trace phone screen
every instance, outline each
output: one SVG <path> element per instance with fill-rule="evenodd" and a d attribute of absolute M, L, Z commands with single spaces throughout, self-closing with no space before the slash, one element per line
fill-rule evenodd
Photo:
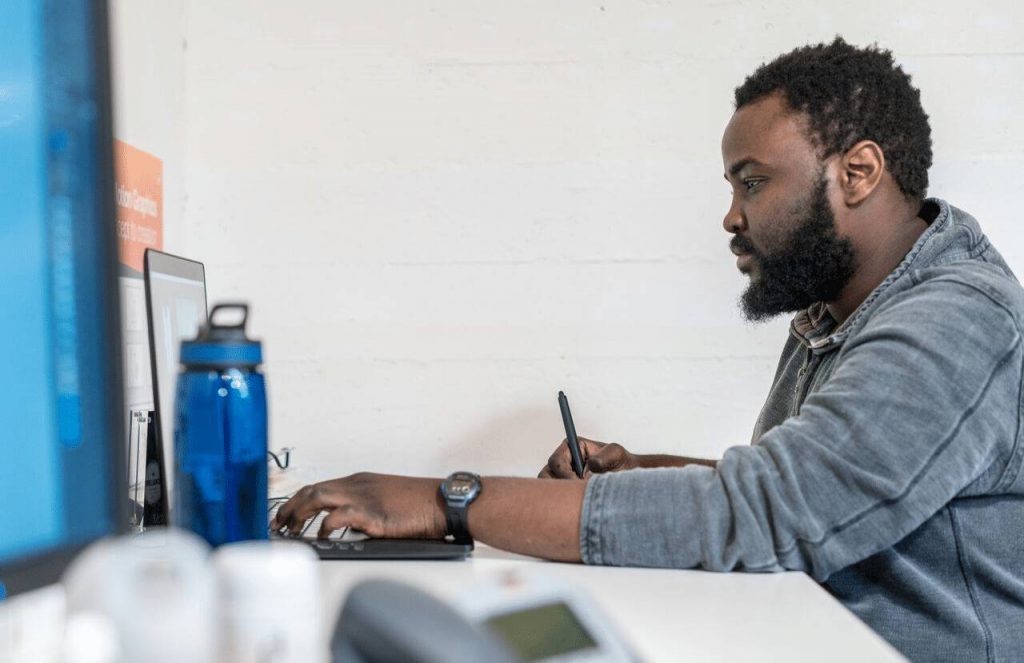
<path fill-rule="evenodd" d="M 566 603 L 557 602 L 514 612 L 506 613 L 488 619 L 485 623 L 496 634 L 518 655 L 526 661 L 539 661 L 564 654 L 597 647 L 597 643 L 586 630 Z"/>

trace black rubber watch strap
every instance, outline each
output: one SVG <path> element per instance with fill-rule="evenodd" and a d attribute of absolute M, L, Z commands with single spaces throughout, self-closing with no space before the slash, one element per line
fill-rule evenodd
<path fill-rule="evenodd" d="M 468 510 L 467 506 L 456 506 L 448 505 L 446 509 L 446 521 L 448 534 L 454 537 L 456 541 L 461 541 L 470 539 L 468 523 Z"/>
<path fill-rule="evenodd" d="M 440 493 L 445 505 L 445 514 L 447 535 L 458 541 L 473 541 L 469 531 L 468 516 L 468 508 L 478 496 L 482 489 L 480 476 L 470 472 L 455 472 L 447 477 L 440 486 Z"/>

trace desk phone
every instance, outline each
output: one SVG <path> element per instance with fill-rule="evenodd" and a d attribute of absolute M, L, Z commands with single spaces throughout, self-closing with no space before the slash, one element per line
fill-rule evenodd
<path fill-rule="evenodd" d="M 390 580 L 367 580 L 353 588 L 344 604 L 332 640 L 332 663 L 381 663 L 399 661 L 414 663 L 449 663 L 453 661 L 503 663 L 625 663 L 637 660 L 616 630 L 584 593 L 559 579 L 539 575 L 507 574 L 474 585 L 470 590 L 447 602 L 414 586 Z"/>

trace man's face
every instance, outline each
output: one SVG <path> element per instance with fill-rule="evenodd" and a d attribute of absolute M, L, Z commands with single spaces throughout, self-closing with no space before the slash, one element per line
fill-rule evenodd
<path fill-rule="evenodd" d="M 726 178 L 733 190 L 731 204 L 722 224 L 733 236 L 729 246 L 737 257 L 737 267 L 751 279 L 739 302 L 745 316 L 752 321 L 766 320 L 782 313 L 801 310 L 818 301 L 831 301 L 837 298 L 855 270 L 854 251 L 849 239 L 839 236 L 829 194 L 828 168 L 818 158 L 816 149 L 809 139 L 801 116 L 789 109 L 778 95 L 772 95 L 743 107 L 734 114 L 724 133 L 722 147 Z"/>

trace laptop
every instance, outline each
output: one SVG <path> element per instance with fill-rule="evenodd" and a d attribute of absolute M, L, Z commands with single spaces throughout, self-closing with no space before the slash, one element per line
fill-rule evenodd
<path fill-rule="evenodd" d="M 160 510 L 164 523 L 175 524 L 172 503 L 174 479 L 174 397 L 178 372 L 181 341 L 194 338 L 201 326 L 207 323 L 207 302 L 205 269 L 202 263 L 148 248 L 144 255 L 144 275 L 153 395 L 157 458 L 156 463 L 160 477 L 162 498 Z"/>
<path fill-rule="evenodd" d="M 173 510 L 170 506 L 174 483 L 174 396 L 178 372 L 181 341 L 194 338 L 201 326 L 207 323 L 207 297 L 204 265 L 200 262 L 148 248 L 144 257 L 144 270 L 154 402 L 158 457 L 157 462 L 163 481 L 165 521 L 175 525 Z M 308 521 L 298 537 L 287 537 L 271 532 L 271 538 L 292 538 L 310 545 L 322 559 L 462 559 L 473 550 L 472 542 L 453 542 L 440 540 L 396 539 L 371 539 L 353 530 L 337 530 L 327 539 L 318 539 L 316 535 L 326 511 Z M 288 498 L 276 498 L 269 503 L 268 524 L 279 507 Z"/>

